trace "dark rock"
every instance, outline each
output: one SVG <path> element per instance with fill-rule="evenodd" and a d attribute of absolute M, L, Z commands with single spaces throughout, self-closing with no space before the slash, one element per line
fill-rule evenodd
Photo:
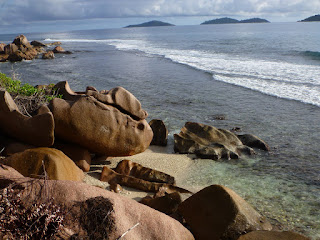
<path fill-rule="evenodd" d="M 256 230 L 271 230 L 272 228 L 271 224 L 257 212 L 243 199 L 233 191 L 226 187 L 218 185 L 212 185 L 203 189 L 186 200 L 179 205 L 178 211 L 182 216 L 190 227 L 191 231 L 197 240 L 234 240 L 238 239 L 241 234 Z"/>
<path fill-rule="evenodd" d="M 300 234 L 289 231 L 277 232 L 279 231 L 253 231 L 251 232 L 241 236 L 237 239 L 240 240 L 311 240 L 311 238 L 309 238 Z"/>
<path fill-rule="evenodd" d="M 47 46 L 43 43 L 35 40 L 31 42 L 31 45 L 35 47 L 43 47 Z"/>
<path fill-rule="evenodd" d="M 58 142 L 55 142 L 54 146 L 55 148 L 60 150 L 61 151 L 76 163 L 77 166 L 85 172 L 87 172 L 90 170 L 91 160 L 91 156 L 88 150 L 84 148 L 74 144 Z"/>
<path fill-rule="evenodd" d="M 152 182 L 165 183 L 171 184 L 175 185 L 175 181 L 174 177 L 160 171 L 155 170 L 150 168 L 144 167 L 141 165 L 137 163 L 133 162 L 129 160 L 122 160 L 122 161 L 118 163 L 117 167 L 113 170 L 116 172 L 123 175 L 126 175 Z"/>
<path fill-rule="evenodd" d="M 162 120 L 160 120 L 154 119 L 150 121 L 149 124 L 153 132 L 153 138 L 151 144 L 151 145 L 166 146 L 167 144 L 168 134 L 168 130 Z"/>
<path fill-rule="evenodd" d="M 141 203 L 150 207 L 154 209 L 164 213 L 168 215 L 170 215 L 176 212 L 180 203 L 182 202 L 180 194 L 178 192 L 174 192 L 169 194 L 164 194 L 164 196 L 156 197 L 151 198 L 153 197 L 148 196 L 142 199 L 141 199 L 140 203 Z"/>
<path fill-rule="evenodd" d="M 243 144 L 253 148 L 257 148 L 262 150 L 269 151 L 270 149 L 268 145 L 262 140 L 256 136 L 255 136 L 251 134 L 245 134 L 243 135 L 237 135 L 239 139 L 240 139 Z"/>

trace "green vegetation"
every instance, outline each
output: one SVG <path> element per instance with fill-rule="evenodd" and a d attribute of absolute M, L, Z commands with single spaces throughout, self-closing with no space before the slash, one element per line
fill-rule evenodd
<path fill-rule="evenodd" d="M 53 88 L 54 84 L 47 85 L 45 88 L 37 88 L 27 83 L 23 84 L 18 80 L 14 80 L 2 73 L 0 73 L 0 88 L 2 88 L 9 92 L 9 93 L 13 95 L 32 96 L 37 96 L 45 98 L 48 103 L 51 100 L 56 97 L 60 98 L 63 96 L 61 95 L 57 95 L 56 93 L 56 89 Z"/>

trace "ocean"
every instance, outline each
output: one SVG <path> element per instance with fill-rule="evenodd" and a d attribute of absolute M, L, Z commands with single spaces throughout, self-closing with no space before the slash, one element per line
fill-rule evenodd
<path fill-rule="evenodd" d="M 182 180 L 184 187 L 194 190 L 199 190 L 205 186 L 213 184 L 221 184 L 231 188 L 235 191 L 275 224 L 281 223 L 283 229 L 297 231 L 320 240 L 320 54 L 320 23 L 304 23 L 235 24 L 139 28 L 107 29 L 64 32 L 58 33 L 24 33 L 29 40 L 39 40 L 45 42 L 61 41 L 63 48 L 74 53 L 70 55 L 56 55 L 55 60 L 45 60 L 39 59 L 14 63 L 0 63 L 0 71 L 9 75 L 15 74 L 23 81 L 34 85 L 52 83 L 67 80 L 74 91 L 83 91 L 88 84 L 100 90 L 122 86 L 134 94 L 140 101 L 149 114 L 148 120 L 155 119 L 163 119 L 169 130 L 169 141 L 168 152 L 173 152 L 173 134 L 178 133 L 186 121 L 199 122 L 226 129 L 241 128 L 241 133 L 251 133 L 265 140 L 272 147 L 269 153 L 258 151 L 254 157 L 244 157 L 239 160 L 218 161 L 195 159 L 194 163 L 184 175 Z M 0 35 L 0 42 L 11 42 L 16 35 Z M 217 120 L 217 116 L 223 115 L 224 120 Z"/>

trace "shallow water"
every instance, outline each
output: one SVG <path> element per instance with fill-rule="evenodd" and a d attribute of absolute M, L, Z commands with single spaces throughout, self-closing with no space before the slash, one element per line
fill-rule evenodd
<path fill-rule="evenodd" d="M 172 133 L 177 133 L 186 121 L 195 121 L 227 129 L 240 126 L 243 133 L 252 133 L 266 141 L 271 147 L 269 154 L 258 150 L 256 156 L 235 161 L 217 162 L 210 160 L 195 160 L 183 176 L 179 176 L 187 187 L 196 190 L 211 184 L 221 184 L 231 188 L 248 201 L 264 215 L 270 218 L 274 223 L 281 222 L 285 228 L 304 233 L 316 239 L 320 239 L 320 164 L 319 160 L 320 124 L 320 63 L 315 39 L 319 33 L 314 33 L 314 24 L 303 25 L 304 29 L 297 28 L 298 25 L 271 25 L 262 30 L 260 25 L 230 26 L 195 26 L 171 28 L 101 30 L 27 35 L 30 40 L 63 40 L 63 47 L 75 53 L 71 55 L 57 55 L 55 60 L 37 60 L 12 64 L 6 63 L 0 65 L 0 71 L 9 74 L 14 71 L 20 75 L 21 80 L 33 84 L 43 84 L 68 80 L 72 88 L 77 91 L 84 90 L 87 85 L 92 85 L 101 90 L 121 86 L 132 92 L 140 101 L 149 114 L 149 120 L 155 118 L 164 120 L 170 131 L 170 145 L 167 150 L 173 152 L 172 141 Z M 12 39 L 14 36 L 0 35 L 0 42 Z M 215 120 L 215 115 L 226 115 L 226 120 Z M 293 38 L 300 34 L 304 30 L 306 38 Z M 270 43 L 270 39 L 277 39 L 276 44 Z"/>

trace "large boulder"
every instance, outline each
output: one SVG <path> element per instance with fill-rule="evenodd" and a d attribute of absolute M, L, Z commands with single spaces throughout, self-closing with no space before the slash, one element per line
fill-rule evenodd
<path fill-rule="evenodd" d="M 120 110 L 125 113 L 130 115 L 133 118 L 137 120 L 145 119 L 148 115 L 146 111 L 141 108 L 141 104 L 132 93 L 121 87 L 117 87 L 108 91 L 104 91 L 100 92 L 92 90 L 87 90 L 86 94 L 89 96 L 92 96 L 99 101 L 106 104 L 115 106 Z"/>
<path fill-rule="evenodd" d="M 49 110 L 45 112 L 32 117 L 28 117 L 24 115 L 19 111 L 17 106 L 8 92 L 4 91 L 0 91 L 0 129 L 9 136 L 25 143 L 37 146 L 46 147 L 52 146 L 54 141 L 54 121 L 52 113 Z"/>
<path fill-rule="evenodd" d="M 219 185 L 212 185 L 205 188 L 184 201 L 179 206 L 178 211 L 186 221 L 195 237 L 198 240 L 237 240 L 241 234 L 252 231 L 259 230 L 272 230 L 271 224 L 257 212 L 242 198 L 229 188 Z"/>
<path fill-rule="evenodd" d="M 100 188 L 88 185 L 84 183 L 69 181 L 38 180 L 30 182 L 28 178 L 24 178 L 12 168 L 4 166 L 0 168 L 0 185 L 1 189 L 8 187 L 9 183 L 14 183 L 16 189 L 21 189 L 21 199 L 26 200 L 29 204 L 38 203 L 48 203 L 48 193 L 50 198 L 50 204 L 54 204 L 62 209 L 63 205 L 66 209 L 70 209 L 64 217 L 63 226 L 67 233 L 66 239 L 118 239 L 129 229 L 136 226 L 120 239 L 140 240 L 142 239 L 165 240 L 195 240 L 192 235 L 182 224 L 170 217 L 130 199 Z M 112 223 L 107 233 L 105 227 L 111 223 Z M 101 238 L 102 233 L 107 234 Z"/>
<path fill-rule="evenodd" d="M 151 127 L 154 134 L 151 144 L 151 145 L 166 146 L 167 144 L 168 134 L 168 130 L 163 121 L 162 120 L 154 119 L 149 122 L 150 127 Z"/>
<path fill-rule="evenodd" d="M 289 231 L 285 231 L 281 232 L 277 231 L 253 231 L 251 232 L 241 236 L 240 237 L 238 240 L 311 240 L 311 239 L 307 237 L 297 233 Z"/>
<path fill-rule="evenodd" d="M 55 134 L 62 139 L 79 145 L 87 149 L 92 152 L 112 156 L 124 156 L 133 155 L 145 151 L 148 147 L 152 139 L 153 134 L 151 128 L 145 120 L 135 120 L 128 115 L 123 113 L 115 107 L 101 103 L 92 97 L 81 97 L 77 100 L 72 102 L 57 98 L 53 99 L 49 105 L 54 116 L 55 124 Z"/>
<path fill-rule="evenodd" d="M 62 152 L 56 149 L 50 148 L 35 148 L 33 149 L 28 149 L 23 152 L 14 154 L 4 160 L 5 164 L 12 167 L 26 177 L 32 177 L 37 178 L 47 176 L 51 180 L 65 180 L 82 181 L 84 176 L 82 171 L 75 164 L 75 163 Z"/>
<path fill-rule="evenodd" d="M 160 171 L 145 167 L 137 163 L 133 162 L 129 160 L 123 160 L 118 163 L 116 168 L 113 170 L 116 172 L 123 175 L 126 175 L 152 182 L 166 183 L 175 185 L 175 181 L 174 177 Z"/>
<path fill-rule="evenodd" d="M 73 101 L 77 100 L 82 97 L 86 95 L 83 94 L 80 94 L 75 92 L 71 89 L 69 84 L 68 81 L 62 81 L 60 82 L 59 82 L 52 88 L 56 89 L 57 93 L 58 94 L 62 95 L 62 97 L 64 100 Z"/>
<path fill-rule="evenodd" d="M 222 158 L 229 159 L 237 159 L 242 153 L 250 155 L 254 154 L 254 150 L 249 147 L 244 145 L 235 134 L 230 131 L 222 129 L 218 129 L 212 126 L 191 122 L 187 122 L 179 134 L 174 134 L 174 147 L 175 151 L 184 154 L 189 154 L 187 153 L 195 154 L 201 158 L 207 158 L 211 159 L 218 160 Z"/>

